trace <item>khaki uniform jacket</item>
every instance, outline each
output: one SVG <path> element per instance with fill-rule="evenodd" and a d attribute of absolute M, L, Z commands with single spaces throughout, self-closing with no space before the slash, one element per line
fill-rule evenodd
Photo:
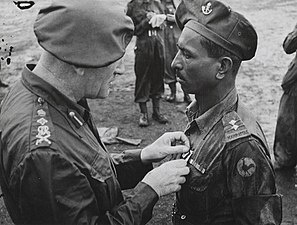
<path fill-rule="evenodd" d="M 144 166 L 140 161 L 140 151 L 127 151 L 120 154 L 114 154 L 112 158 L 103 144 L 93 123 L 86 101 L 82 101 L 78 104 L 71 101 L 53 87 L 32 73 L 33 65 L 29 65 L 23 72 L 22 79 L 10 91 L 3 101 L 1 111 L 0 122 L 4 174 L 7 182 L 10 198 L 4 198 L 9 210 L 13 204 L 15 209 L 9 212 L 15 223 L 20 224 L 144 224 L 151 218 L 152 210 L 158 198 L 153 189 L 144 183 L 138 183 L 148 171 L 152 169 L 152 165 Z M 125 200 L 122 194 L 121 189 L 134 188 L 134 194 Z"/>
<path fill-rule="evenodd" d="M 190 173 L 186 178 L 186 182 L 178 193 L 173 219 L 174 224 L 217 225 L 265 225 L 280 224 L 282 216 L 280 196 L 276 194 L 275 179 L 275 175 L 270 161 L 267 144 L 263 133 L 259 125 L 250 113 L 240 104 L 235 88 L 222 101 L 201 115 L 200 115 L 197 101 L 192 102 L 188 109 L 187 113 L 189 121 L 185 134 L 189 137 L 191 146 L 192 153 L 188 158 L 190 169 Z"/>

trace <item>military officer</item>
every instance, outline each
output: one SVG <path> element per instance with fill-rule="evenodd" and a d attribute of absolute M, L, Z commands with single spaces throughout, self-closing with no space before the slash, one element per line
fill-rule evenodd
<path fill-rule="evenodd" d="M 242 61 L 250 60 L 254 57 L 257 46 L 257 34 L 250 22 L 242 15 L 219 1 L 213 0 L 183 0 L 177 9 L 175 16 L 178 26 L 183 30 L 177 44 L 179 49 L 174 59 L 172 65 L 176 71 L 182 88 L 186 92 L 195 95 L 195 99 L 189 106 L 187 110 L 188 123 L 185 133 L 190 139 L 190 153 L 182 156 L 189 162 L 190 174 L 186 176 L 186 181 L 177 195 L 173 213 L 173 224 L 215 225 L 280 224 L 282 217 L 280 196 L 276 193 L 275 176 L 271 162 L 267 144 L 261 128 L 249 110 L 245 108 L 237 92 L 235 84 L 236 77 Z"/>
<path fill-rule="evenodd" d="M 165 163 L 152 170 L 152 162 L 161 160 L 169 154 L 185 152 L 189 149 L 189 141 L 182 132 L 167 133 L 146 148 L 137 150 L 129 150 L 110 156 L 100 138 L 93 122 L 86 98 L 104 98 L 108 96 L 109 84 L 115 74 L 120 74 L 124 72 L 121 60 L 133 34 L 133 24 L 131 19 L 125 15 L 125 5 L 116 0 L 54 0 L 52 4 L 40 11 L 34 25 L 34 30 L 38 41 L 43 50 L 37 65 L 27 65 L 23 71 L 21 80 L 15 84 L 2 102 L 0 118 L 1 142 L 0 161 L 0 182 L 6 206 L 13 221 L 17 224 L 145 224 L 152 217 L 152 210 L 159 197 L 179 190 L 189 171 L 185 160 L 176 160 Z M 134 194 L 125 200 L 120 189 L 134 188 Z M 185 145 L 170 146 L 178 140 Z"/>

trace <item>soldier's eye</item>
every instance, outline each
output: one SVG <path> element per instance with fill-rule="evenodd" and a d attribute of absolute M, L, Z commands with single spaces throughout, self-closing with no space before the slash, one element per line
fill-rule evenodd
<path fill-rule="evenodd" d="M 191 54 L 187 51 L 184 50 L 183 53 L 184 57 L 187 59 L 191 58 Z"/>

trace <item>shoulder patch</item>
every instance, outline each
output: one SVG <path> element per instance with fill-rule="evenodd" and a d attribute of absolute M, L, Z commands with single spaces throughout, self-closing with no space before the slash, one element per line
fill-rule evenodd
<path fill-rule="evenodd" d="M 249 177 L 253 175 L 256 170 L 256 163 L 252 160 L 254 159 L 248 158 L 241 158 L 237 163 L 237 170 L 240 175 L 240 176 L 245 177 Z"/>
<path fill-rule="evenodd" d="M 36 101 L 34 106 L 32 119 L 31 130 L 31 142 L 30 140 L 31 145 L 31 149 L 35 149 L 39 147 L 46 147 L 51 145 L 53 141 L 52 138 L 53 129 L 53 125 L 49 114 L 48 105 L 46 101 L 45 101 L 40 97 L 38 97 L 37 101 Z"/>
<path fill-rule="evenodd" d="M 225 134 L 225 137 L 226 143 L 231 142 L 238 139 L 249 136 L 251 134 L 250 133 L 245 125 L 239 116 L 235 111 L 228 112 L 230 113 L 225 114 L 222 120 Z"/>

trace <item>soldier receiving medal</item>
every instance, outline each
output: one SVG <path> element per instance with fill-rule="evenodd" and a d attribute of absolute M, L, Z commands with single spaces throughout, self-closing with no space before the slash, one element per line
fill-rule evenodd
<path fill-rule="evenodd" d="M 182 89 L 186 92 L 195 95 L 195 100 L 187 107 L 188 124 L 185 131 L 190 140 L 190 154 L 183 154 L 190 168 L 190 174 L 186 176 L 186 181 L 176 196 L 176 200 L 173 210 L 173 224 L 178 225 L 263 225 L 280 224 L 282 218 L 281 197 L 276 193 L 275 176 L 270 159 L 269 152 L 265 137 L 259 124 L 242 102 L 236 90 L 235 82 L 241 63 L 254 57 L 257 47 L 257 33 L 249 21 L 242 15 L 234 11 L 229 7 L 216 0 L 183 0 L 178 7 L 175 15 L 176 21 L 182 32 L 177 44 L 179 50 L 172 63 L 172 67 L 176 70 Z"/>

